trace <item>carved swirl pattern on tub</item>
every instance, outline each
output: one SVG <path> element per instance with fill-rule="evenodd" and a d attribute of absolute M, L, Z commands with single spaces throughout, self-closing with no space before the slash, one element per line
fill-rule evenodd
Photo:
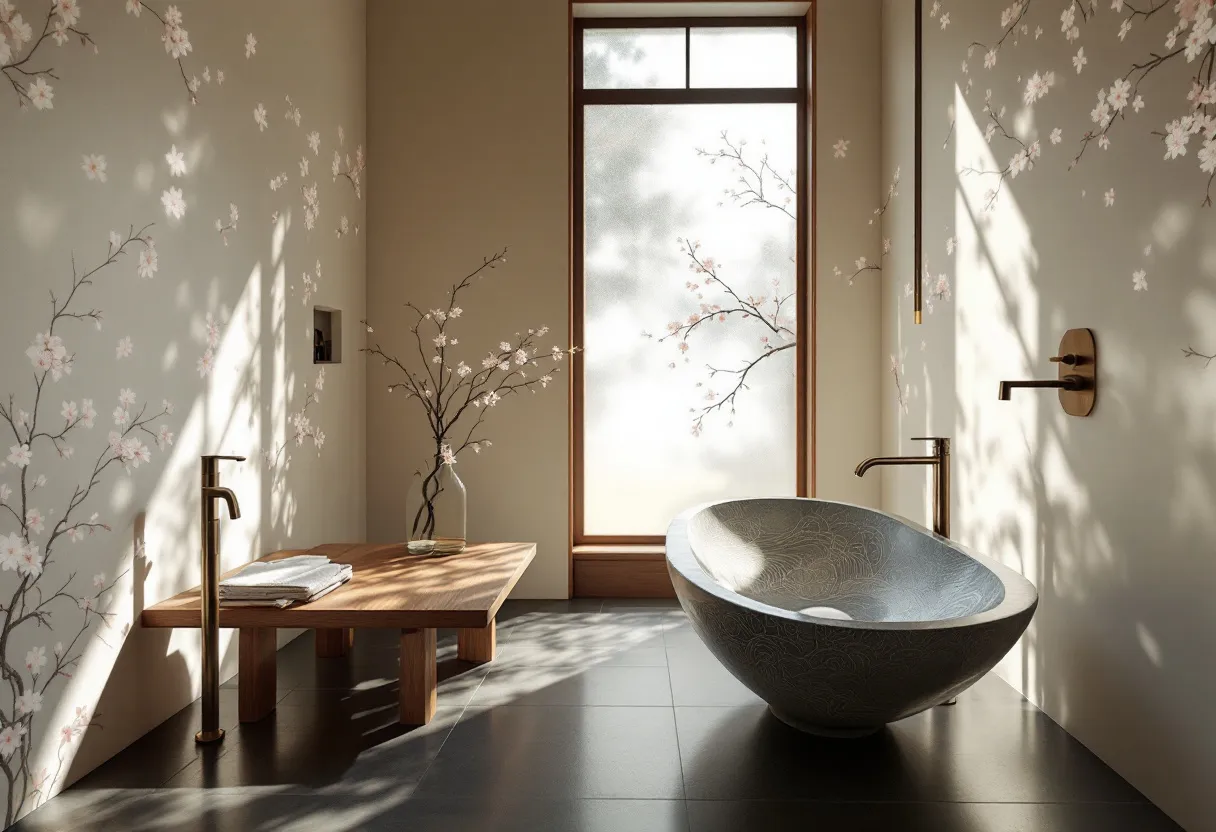
<path fill-rule="evenodd" d="M 792 621 L 739 606 L 698 588 L 677 572 L 672 575 L 678 595 L 696 633 L 730 672 L 785 718 L 812 728 L 849 729 L 875 727 L 918 713 L 971 686 L 1009 650 L 1025 628 L 1034 610 L 1004 619 L 954 628 L 874 630 L 807 621 Z"/>
<path fill-rule="evenodd" d="M 995 607 L 1005 597 L 1001 580 L 978 561 L 892 518 L 847 505 L 773 498 L 720 503 L 695 514 L 688 522 L 688 539 L 695 556 L 715 582 L 739 594 L 768 605 L 817 617 L 886 622 L 947 620 L 975 614 Z"/>

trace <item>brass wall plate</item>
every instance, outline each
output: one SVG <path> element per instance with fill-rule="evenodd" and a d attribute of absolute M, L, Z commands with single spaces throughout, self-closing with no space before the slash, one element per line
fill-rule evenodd
<path fill-rule="evenodd" d="M 1096 403 L 1097 367 L 1096 341 L 1092 330 L 1085 328 L 1069 329 L 1061 339 L 1058 356 L 1074 355 L 1078 359 L 1073 366 L 1059 362 L 1058 376 L 1061 380 L 1068 376 L 1079 376 L 1088 380 L 1088 389 L 1073 391 L 1059 390 L 1059 399 L 1062 407 L 1070 416 L 1087 417 L 1092 413 Z"/>

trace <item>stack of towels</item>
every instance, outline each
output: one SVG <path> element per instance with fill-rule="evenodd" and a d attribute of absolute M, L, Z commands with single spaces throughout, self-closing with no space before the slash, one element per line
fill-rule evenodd
<path fill-rule="evenodd" d="M 221 581 L 219 587 L 221 606 L 271 606 L 283 608 L 297 602 L 309 602 L 324 596 L 351 578 L 352 565 L 331 562 L 327 556 L 301 555 L 273 561 L 254 562 L 235 575 Z"/>

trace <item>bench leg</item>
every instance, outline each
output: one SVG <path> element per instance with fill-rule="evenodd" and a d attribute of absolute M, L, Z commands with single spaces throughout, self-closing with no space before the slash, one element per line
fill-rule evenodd
<path fill-rule="evenodd" d="M 463 628 L 458 630 L 458 658 L 467 661 L 480 663 L 491 662 L 495 659 L 496 639 L 496 622 L 492 619 L 486 628 Z"/>
<path fill-rule="evenodd" d="M 255 722 L 267 716 L 274 711 L 277 699 L 276 680 L 276 630 L 272 628 L 240 628 L 238 653 L 239 665 L 238 687 L 239 701 L 239 718 L 242 723 Z"/>
<path fill-rule="evenodd" d="M 316 656 L 324 658 L 335 658 L 345 656 L 353 645 L 354 631 L 351 627 L 340 629 L 315 629 L 315 644 Z"/>
<path fill-rule="evenodd" d="M 400 660 L 399 722 L 408 725 L 426 725 L 435 713 L 437 696 L 436 630 L 432 628 L 418 629 L 404 629 L 401 633 Z"/>

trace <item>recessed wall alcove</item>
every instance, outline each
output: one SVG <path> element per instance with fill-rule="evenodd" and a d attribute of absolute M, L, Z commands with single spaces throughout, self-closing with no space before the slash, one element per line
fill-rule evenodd
<path fill-rule="evenodd" d="M 342 310 L 321 306 L 313 306 L 314 329 L 313 340 L 313 364 L 339 364 L 342 360 Z"/>

